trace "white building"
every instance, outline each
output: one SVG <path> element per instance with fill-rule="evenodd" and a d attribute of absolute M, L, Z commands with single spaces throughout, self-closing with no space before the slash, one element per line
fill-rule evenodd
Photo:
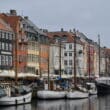
<path fill-rule="evenodd" d="M 53 44 L 51 44 L 50 47 L 50 56 L 49 54 L 50 61 L 49 59 L 50 65 L 50 72 L 51 74 L 55 73 L 55 74 L 59 75 L 60 69 L 61 67 L 61 74 L 65 73 L 64 72 L 64 46 L 63 45 L 59 46 L 61 45 L 57 43 Z"/>
<path fill-rule="evenodd" d="M 61 30 L 62 31 L 54 32 L 50 32 L 48 33 L 49 37 L 53 39 L 53 42 L 59 42 L 60 39 L 61 44 L 64 45 L 64 50 L 62 46 L 62 49 L 61 54 L 62 52 L 61 59 L 62 57 L 61 61 L 62 59 L 61 64 L 62 66 L 60 67 L 64 70 L 63 74 L 64 73 L 62 77 L 64 76 L 65 78 L 69 76 L 72 77 L 70 76 L 74 76 L 74 36 L 75 36 L 73 32 L 69 32 Z M 79 40 L 81 39 L 77 39 L 76 48 L 76 52 L 77 50 L 76 55 L 77 53 L 76 57 L 77 55 L 76 60 L 76 72 L 77 76 L 81 76 L 83 75 L 84 63 L 83 59 L 84 61 L 83 48 L 83 43 Z M 51 57 L 50 65 L 51 71 L 52 73 L 53 71 L 51 70 L 55 70 L 59 68 L 59 59 L 58 61 L 59 57 L 58 59 L 59 55 L 59 48 L 57 46 L 53 45 L 49 48 L 52 48 L 50 49 L 51 51 L 51 55 L 54 55 L 49 57 Z"/>
<path fill-rule="evenodd" d="M 74 43 L 70 42 L 72 43 L 65 43 L 64 50 L 64 59 L 65 73 L 68 74 L 73 75 L 74 73 Z M 83 47 L 83 45 L 79 43 L 76 43 L 76 72 L 77 76 L 80 76 L 78 77 L 83 76 L 84 62 Z"/>

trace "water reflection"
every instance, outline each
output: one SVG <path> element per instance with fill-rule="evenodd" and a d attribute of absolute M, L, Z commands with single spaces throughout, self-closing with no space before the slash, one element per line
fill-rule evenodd
<path fill-rule="evenodd" d="M 38 101 L 37 104 L 37 109 L 40 110 L 65 110 L 65 100 L 56 100 L 58 101 L 52 100 L 54 101 L 50 100 L 48 101 Z"/>
<path fill-rule="evenodd" d="M 65 110 L 88 110 L 86 109 L 87 107 L 88 99 L 83 99 L 79 100 L 67 100 L 66 105 L 67 105 L 67 109 Z"/>
<path fill-rule="evenodd" d="M 87 104 L 88 108 L 87 110 L 99 110 L 98 107 L 98 98 L 96 95 L 94 96 L 89 97 L 88 101 L 89 100 Z"/>
<path fill-rule="evenodd" d="M 95 95 L 94 97 L 90 97 L 89 99 L 73 100 L 60 100 L 54 101 L 56 100 L 52 101 L 38 101 L 37 103 L 37 107 L 36 105 L 37 109 L 32 109 L 35 110 L 97 110 L 97 98 Z"/>
<path fill-rule="evenodd" d="M 31 110 L 31 104 L 23 104 L 25 105 L 12 106 L 0 107 L 0 110 Z"/>
<path fill-rule="evenodd" d="M 108 96 L 99 97 L 98 104 L 99 102 L 99 109 L 97 110 L 110 110 L 110 95 L 106 95 Z"/>
<path fill-rule="evenodd" d="M 32 103 L 23 105 L 15 106 L 4 107 L 0 107 L 0 110 L 110 110 L 110 95 L 108 96 L 101 97 L 93 96 L 86 99 L 78 100 L 53 100 L 53 101 L 51 100 L 47 101 L 37 100 L 33 100 Z"/>

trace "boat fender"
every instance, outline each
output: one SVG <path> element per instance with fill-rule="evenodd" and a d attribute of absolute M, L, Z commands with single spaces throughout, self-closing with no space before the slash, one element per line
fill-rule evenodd
<path fill-rule="evenodd" d="M 25 103 L 25 98 L 23 100 Z"/>
<path fill-rule="evenodd" d="M 15 104 L 17 105 L 17 100 L 15 100 Z"/>

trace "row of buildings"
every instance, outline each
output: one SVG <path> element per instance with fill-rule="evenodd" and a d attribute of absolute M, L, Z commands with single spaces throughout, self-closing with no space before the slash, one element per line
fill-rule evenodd
<path fill-rule="evenodd" d="M 59 31 L 55 32 L 50 32 L 47 30 L 43 29 L 39 29 L 28 17 L 24 17 L 17 15 L 16 10 L 10 10 L 10 12 L 8 13 L 0 13 L 0 72 L 7 71 L 14 71 L 18 73 L 31 73 L 39 76 L 40 77 L 45 76 L 49 73 L 48 72 L 52 75 L 62 75 L 62 77 L 64 77 L 73 76 L 74 72 L 74 50 L 75 52 L 74 46 L 76 42 L 76 56 L 75 63 L 77 76 L 82 77 L 88 76 L 89 73 L 92 76 L 97 76 L 106 74 L 110 74 L 110 49 L 103 47 L 99 48 L 99 44 L 90 39 L 89 39 L 82 33 L 78 31 L 64 31 L 63 28 Z M 99 72 L 99 68 L 100 66 L 100 70 Z"/>

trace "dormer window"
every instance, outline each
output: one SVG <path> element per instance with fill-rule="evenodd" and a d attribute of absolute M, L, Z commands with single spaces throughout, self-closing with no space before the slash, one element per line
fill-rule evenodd
<path fill-rule="evenodd" d="M 61 39 L 62 39 L 62 42 L 66 42 L 67 40 L 67 36 L 65 35 L 63 35 Z"/>
<path fill-rule="evenodd" d="M 72 49 L 72 44 L 69 44 L 69 49 Z"/>

